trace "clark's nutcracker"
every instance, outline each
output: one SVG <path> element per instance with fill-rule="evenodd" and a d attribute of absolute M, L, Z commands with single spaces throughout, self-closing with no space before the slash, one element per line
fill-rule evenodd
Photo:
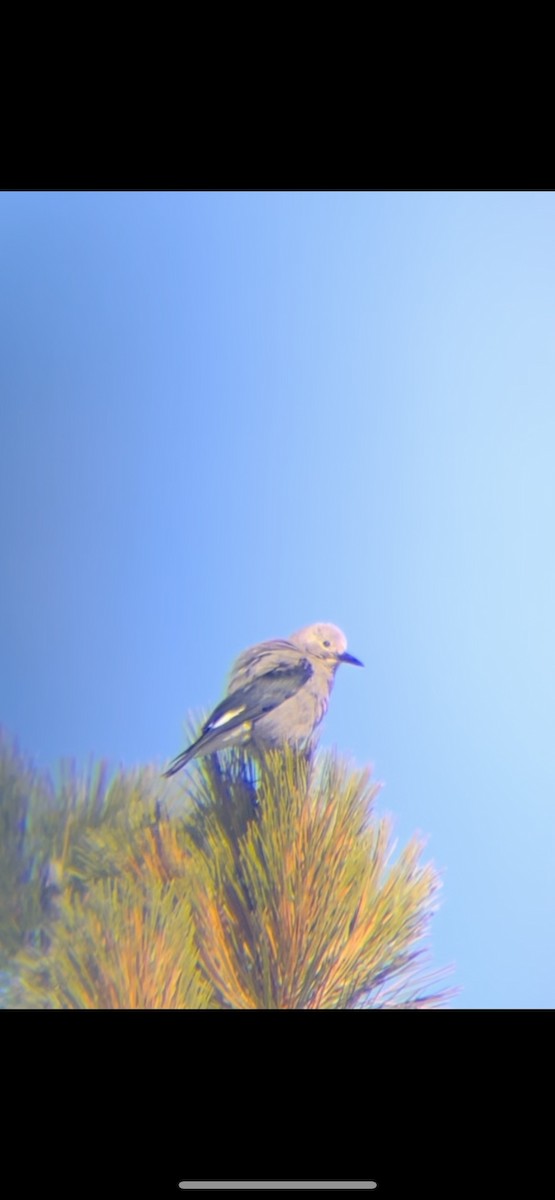
<path fill-rule="evenodd" d="M 362 666 L 361 662 L 346 652 L 347 641 L 341 630 L 333 624 L 320 623 L 303 628 L 286 639 L 263 642 L 243 652 L 236 661 L 231 671 L 226 697 L 214 710 L 197 740 L 171 762 L 164 774 L 167 778 L 176 773 L 193 758 L 250 742 L 255 748 L 278 747 L 286 743 L 299 746 L 308 742 L 327 710 L 336 671 L 341 662 Z"/>

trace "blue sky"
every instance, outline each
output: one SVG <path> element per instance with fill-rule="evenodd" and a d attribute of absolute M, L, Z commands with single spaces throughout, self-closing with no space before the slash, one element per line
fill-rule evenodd
<path fill-rule="evenodd" d="M 427 854 L 444 873 L 442 907 L 431 928 L 435 963 L 455 962 L 460 1006 L 551 1007 L 555 1004 L 555 763 L 555 195 L 546 193 L 18 194 L 0 195 L 0 531 L 4 567 L 0 598 L 0 719 L 40 766 L 54 767 L 61 758 L 106 757 L 115 764 L 163 763 L 180 750 L 186 713 L 215 705 L 233 657 L 248 645 L 322 619 L 340 624 L 366 670 L 340 670 L 322 738 L 385 780 L 378 811 L 391 813 L 401 845 L 417 830 L 428 836 Z"/>

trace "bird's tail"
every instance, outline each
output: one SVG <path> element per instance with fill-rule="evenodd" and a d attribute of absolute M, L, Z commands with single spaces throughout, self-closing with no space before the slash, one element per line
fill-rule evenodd
<path fill-rule="evenodd" d="M 198 743 L 196 743 L 184 751 L 171 761 L 167 770 L 163 772 L 163 777 L 171 777 L 179 771 L 194 757 L 197 752 Z"/>
<path fill-rule="evenodd" d="M 240 722 L 237 719 L 238 713 L 231 713 L 230 728 L 222 729 L 218 727 L 222 722 L 217 722 L 216 729 L 206 725 L 199 738 L 190 746 L 171 761 L 162 777 L 170 777 L 179 771 L 194 757 L 209 754 L 236 744 L 242 744 L 249 739 L 251 732 L 251 721 L 243 722 L 244 729 L 238 728 Z"/>

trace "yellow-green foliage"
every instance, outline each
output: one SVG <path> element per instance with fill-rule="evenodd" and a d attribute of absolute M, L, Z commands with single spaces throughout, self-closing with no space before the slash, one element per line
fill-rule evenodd
<path fill-rule="evenodd" d="M 333 755 L 324 756 L 317 776 L 305 759 L 290 751 L 269 753 L 262 762 L 258 792 L 258 817 L 249 821 L 243 833 L 230 829 L 217 768 L 208 764 L 201 769 L 212 776 L 213 805 L 202 820 L 206 840 L 203 854 L 196 859 L 192 893 L 201 963 L 222 1004 L 236 1008 L 342 1008 L 364 999 L 375 1004 L 426 1002 L 419 993 L 416 966 L 421 957 L 413 947 L 426 931 L 440 881 L 432 865 L 419 866 L 421 843 L 414 839 L 396 861 L 392 863 L 389 822 L 371 817 L 371 807 L 378 790 L 366 771 L 351 770 Z"/>
<path fill-rule="evenodd" d="M 179 835 L 182 822 L 170 821 L 157 805 L 147 771 L 128 778 L 117 776 L 107 786 L 104 772 L 97 771 L 87 794 L 75 778 L 73 791 L 65 784 L 58 832 L 47 876 L 47 900 L 40 938 L 17 954 L 10 999 L 13 1006 L 59 1008 L 207 1008 L 214 992 L 200 972 L 188 891 L 187 865 L 190 856 L 185 837 Z"/>
<path fill-rule="evenodd" d="M 19 959 L 19 980 L 14 999 L 19 1006 L 66 1008 L 192 1008 L 207 1007 L 212 993 L 197 968 L 194 929 L 189 905 L 183 887 L 152 880 L 149 893 L 129 875 L 122 880 L 101 879 L 81 895 L 66 890 L 60 902 L 47 954 L 25 953 Z"/>
<path fill-rule="evenodd" d="M 5 961 L 9 961 L 8 1006 L 51 1008 L 337 1008 L 361 1005 L 437 1005 L 445 1002 L 449 993 L 430 994 L 421 966 L 422 950 L 416 945 L 426 932 L 440 882 L 432 865 L 420 865 L 421 843 L 415 840 L 393 860 L 388 821 L 374 817 L 371 809 L 378 789 L 366 771 L 354 770 L 329 753 L 312 762 L 290 750 L 254 760 L 239 750 L 199 761 L 168 786 L 152 768 L 110 777 L 103 766 L 81 777 L 66 768 L 57 787 L 32 788 L 32 776 L 4 743 L 0 798 L 10 848 L 12 898 L 0 923 Z M 18 791 L 13 777 L 26 781 L 27 807 L 24 836 L 15 837 Z M 13 911 L 23 914 L 14 926 Z"/>
<path fill-rule="evenodd" d="M 42 891 L 39 868 L 34 870 L 34 847 L 29 832 L 30 815 L 34 812 L 46 811 L 49 800 L 49 786 L 47 781 L 39 776 L 23 758 L 12 742 L 0 728 L 0 965 L 5 966 L 31 930 L 40 923 L 42 914 Z"/>

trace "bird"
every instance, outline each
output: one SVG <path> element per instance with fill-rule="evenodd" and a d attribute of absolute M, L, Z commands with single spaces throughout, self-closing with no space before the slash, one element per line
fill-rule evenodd
<path fill-rule="evenodd" d="M 363 667 L 362 662 L 346 651 L 347 641 L 341 629 L 331 623 L 317 623 L 302 628 L 285 639 L 270 640 L 254 645 L 238 656 L 230 672 L 226 695 L 213 711 L 197 739 L 174 759 L 163 773 L 164 778 L 173 776 L 195 757 L 207 755 L 234 746 L 250 745 L 256 750 L 283 747 L 286 743 L 298 747 L 308 743 L 327 711 L 336 672 L 341 662 Z"/>

